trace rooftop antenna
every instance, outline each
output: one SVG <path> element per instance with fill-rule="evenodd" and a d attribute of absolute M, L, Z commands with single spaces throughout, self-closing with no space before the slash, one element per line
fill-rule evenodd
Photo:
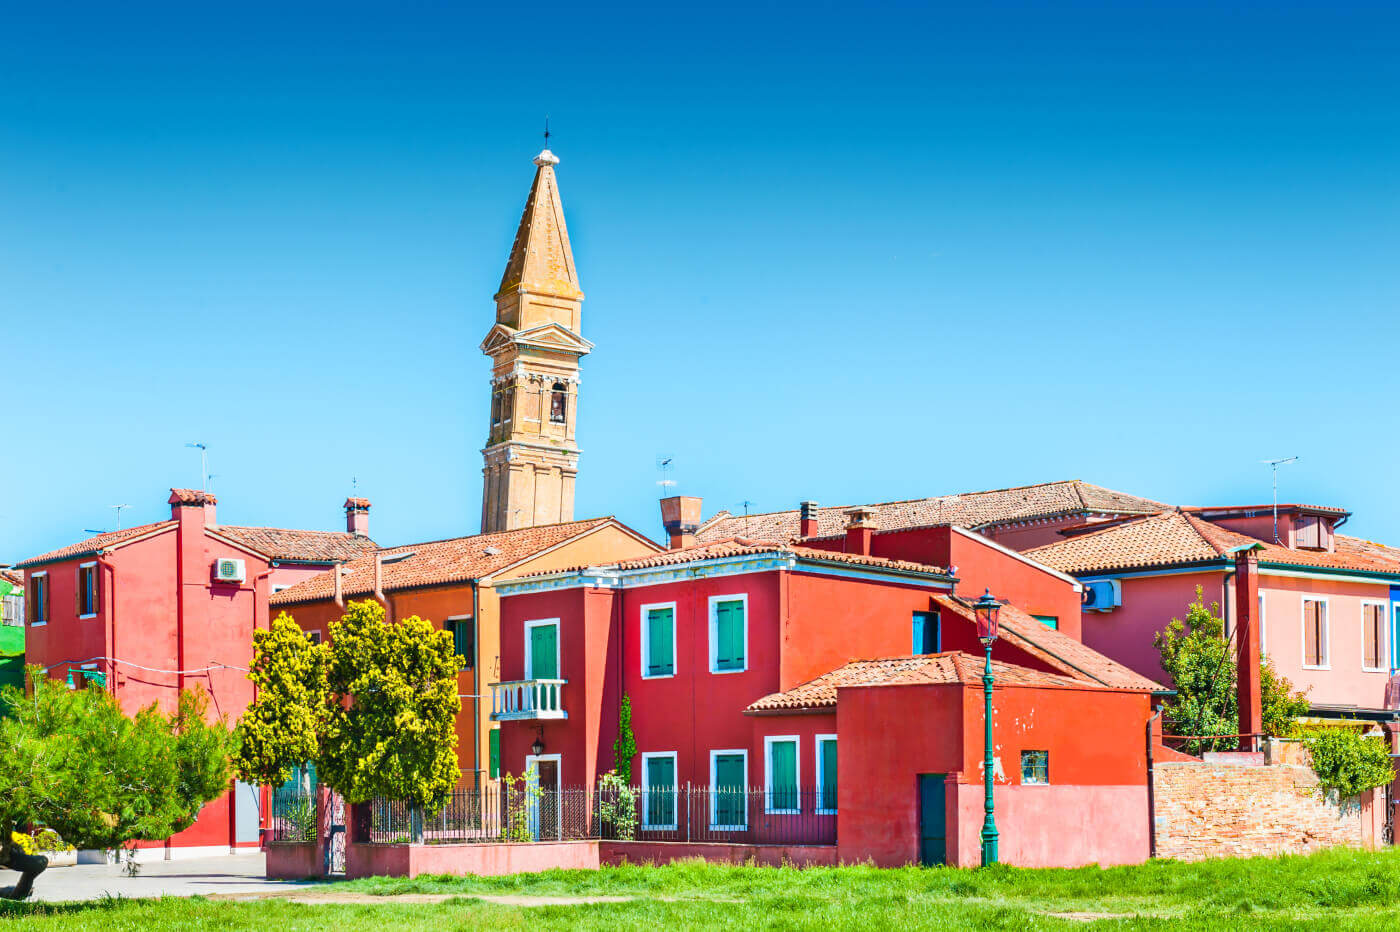
<path fill-rule="evenodd" d="M 122 525 L 121 514 L 122 510 L 131 507 L 129 504 L 118 504 L 118 505 L 109 506 L 116 511 L 116 530 L 119 531 L 122 529 Z"/>
<path fill-rule="evenodd" d="M 122 505 L 109 506 L 117 510 L 117 514 L 116 531 L 121 531 L 120 510 L 131 506 L 123 503 Z M 112 533 L 110 529 L 100 529 L 84 528 L 85 533 L 97 535 Z"/>
<path fill-rule="evenodd" d="M 1273 481 L 1273 535 L 1275 543 L 1280 543 L 1278 528 L 1278 483 L 1277 479 L 1279 466 L 1294 463 L 1299 459 L 1296 455 L 1290 457 L 1260 461 L 1262 464 L 1271 465 Z"/>
<path fill-rule="evenodd" d="M 744 509 L 744 526 L 746 536 L 749 532 L 749 512 L 751 507 L 754 503 L 748 500 L 745 500 L 740 503 Z"/>
<path fill-rule="evenodd" d="M 661 487 L 663 494 L 669 491 L 669 489 L 676 486 L 676 481 L 671 478 L 671 473 L 674 467 L 674 457 L 670 456 L 657 456 L 656 461 L 657 469 L 661 472 L 662 478 L 655 483 Z"/>
<path fill-rule="evenodd" d="M 200 450 L 201 462 L 202 490 L 208 491 L 208 483 L 207 444 L 200 442 L 186 442 L 185 448 L 196 448 Z"/>

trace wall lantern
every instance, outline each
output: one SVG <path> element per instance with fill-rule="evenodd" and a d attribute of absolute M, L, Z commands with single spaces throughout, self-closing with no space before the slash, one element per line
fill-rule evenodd
<path fill-rule="evenodd" d="M 541 735 L 538 734 L 531 746 L 532 754 L 537 757 L 543 753 L 545 746 Z"/>
<path fill-rule="evenodd" d="M 983 645 L 989 647 L 999 637 L 999 615 L 1001 608 L 1001 603 L 991 595 L 989 589 L 973 605 L 976 616 L 978 637 Z"/>

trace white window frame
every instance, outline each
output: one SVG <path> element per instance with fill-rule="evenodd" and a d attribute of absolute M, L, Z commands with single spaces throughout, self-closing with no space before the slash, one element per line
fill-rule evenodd
<path fill-rule="evenodd" d="M 555 669 L 557 678 L 562 679 L 562 640 L 560 626 L 560 618 L 526 620 L 524 624 L 524 680 L 536 680 L 533 668 L 533 660 L 531 642 L 532 628 L 550 625 L 556 627 L 555 650 L 556 658 Z"/>
<path fill-rule="evenodd" d="M 46 616 L 51 612 L 51 593 L 49 589 L 48 570 L 30 573 L 30 582 L 36 579 L 44 578 L 44 600 L 35 600 L 34 610 L 36 615 L 41 607 L 45 610 Z M 37 618 L 30 623 L 30 627 L 38 627 L 47 625 L 49 619 L 45 617 L 41 620 Z M 26 586 L 25 598 L 32 598 L 32 586 Z"/>
<path fill-rule="evenodd" d="M 1393 601 L 1390 608 L 1391 614 L 1388 619 L 1390 625 L 1389 630 L 1391 637 L 1391 649 L 1390 662 L 1392 671 L 1400 667 L 1400 640 L 1394 637 L 1395 631 L 1400 625 L 1400 601 Z"/>
<path fill-rule="evenodd" d="M 814 765 L 816 773 L 816 798 L 814 802 L 814 810 L 815 814 L 831 815 L 837 813 L 837 808 L 823 808 L 822 803 L 825 798 L 824 771 L 822 764 L 822 745 L 826 743 L 837 744 L 837 734 L 817 734 L 814 738 Z M 838 786 L 840 764 L 838 751 Z"/>
<path fill-rule="evenodd" d="M 1266 609 L 1266 592 L 1262 589 L 1258 591 L 1257 607 L 1259 624 L 1260 652 L 1261 657 L 1265 656 L 1268 643 L 1266 623 L 1267 614 Z"/>
<path fill-rule="evenodd" d="M 1021 761 L 1018 754 L 1018 762 L 1021 772 L 1020 774 L 1021 778 L 1018 785 L 1023 786 L 1050 786 L 1051 782 L 1049 779 L 1049 748 L 1022 748 L 1020 754 L 1022 755 L 1028 752 L 1043 752 L 1046 756 L 1046 778 L 1044 782 L 1036 781 L 1027 782 L 1024 778 L 1024 765 Z"/>
<path fill-rule="evenodd" d="M 1299 606 L 1300 610 L 1300 665 L 1302 669 L 1311 670 L 1331 670 L 1330 637 L 1330 606 L 1328 597 L 1308 594 L 1302 594 L 1300 598 Z M 1323 609 L 1323 630 L 1322 647 L 1323 662 L 1320 666 L 1307 663 L 1306 639 L 1307 628 L 1305 604 L 1310 601 L 1322 603 Z"/>
<path fill-rule="evenodd" d="M 644 829 L 673 831 L 678 829 L 679 796 L 678 789 L 678 754 L 674 751 L 666 752 L 645 752 L 641 754 L 642 766 L 642 788 L 640 804 L 642 809 L 642 825 Z M 668 758 L 672 763 L 672 782 L 671 786 L 673 806 L 673 820 L 669 823 L 652 823 L 648 821 L 650 810 L 648 796 L 651 790 L 649 775 L 650 761 Z"/>
<path fill-rule="evenodd" d="M 764 801 L 764 814 L 801 814 L 801 787 L 800 736 L 794 735 L 764 736 L 764 762 L 765 766 Z M 773 784 L 773 771 L 772 746 L 779 742 L 792 744 L 794 749 L 794 788 L 797 794 L 797 808 L 772 808 Z"/>
<path fill-rule="evenodd" d="M 711 750 L 709 773 L 710 777 L 709 800 L 709 829 L 713 831 L 746 831 L 749 827 L 747 823 L 747 799 L 749 776 L 749 758 L 748 749 L 729 749 Z M 745 823 L 736 825 L 721 825 L 716 823 L 716 808 L 718 797 L 718 791 L 716 785 L 716 771 L 717 757 L 721 755 L 741 755 L 743 759 L 744 778 L 742 789 L 745 800 Z"/>
<path fill-rule="evenodd" d="M 732 674 L 748 672 L 750 655 L 748 635 L 749 631 L 749 611 L 748 592 L 725 595 L 710 596 L 708 600 L 709 630 L 709 672 L 714 675 Z M 717 644 L 718 626 L 717 607 L 720 602 L 740 601 L 743 606 L 743 642 L 744 662 L 741 668 L 723 670 L 717 669 Z"/>
<path fill-rule="evenodd" d="M 677 602 L 646 603 L 640 607 L 640 627 L 641 631 L 640 642 L 641 647 L 640 672 L 642 680 L 673 678 L 678 672 L 678 651 L 676 638 L 677 622 Z M 671 615 L 672 672 L 668 674 L 648 674 L 649 663 L 650 637 L 649 615 L 652 610 L 670 609 Z"/>
<path fill-rule="evenodd" d="M 1360 599 L 1362 627 L 1362 636 L 1361 666 L 1364 672 L 1389 672 L 1390 644 L 1389 632 L 1392 622 L 1389 600 L 1369 599 Z M 1381 642 L 1378 646 L 1378 659 L 1382 662 L 1382 666 L 1370 667 L 1365 665 L 1365 641 L 1366 633 L 1364 629 L 1365 617 L 1365 610 L 1368 605 L 1381 607 Z"/>
<path fill-rule="evenodd" d="M 100 598 L 99 593 L 100 579 L 97 569 L 97 561 L 79 563 L 75 582 L 81 583 L 83 569 L 92 568 L 94 581 L 93 586 L 93 607 L 97 608 Z M 98 611 L 87 613 L 78 614 L 79 621 L 98 617 Z"/>

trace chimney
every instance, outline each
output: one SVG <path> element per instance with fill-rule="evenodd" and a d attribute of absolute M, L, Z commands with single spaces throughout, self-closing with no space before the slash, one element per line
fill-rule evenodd
<path fill-rule="evenodd" d="M 1259 577 L 1257 554 L 1253 549 L 1236 553 L 1235 595 L 1236 611 L 1237 695 L 1239 751 L 1259 751 L 1258 736 L 1262 731 L 1262 705 L 1260 643 L 1260 621 L 1258 610 Z"/>
<path fill-rule="evenodd" d="M 871 555 L 873 536 L 878 527 L 874 510 L 869 508 L 861 507 L 846 512 L 848 520 L 844 550 L 847 554 Z"/>
<path fill-rule="evenodd" d="M 369 512 L 371 505 L 368 499 L 351 497 L 346 499 L 344 506 L 346 514 L 346 524 L 347 532 L 355 536 L 369 538 Z"/>
<path fill-rule="evenodd" d="M 213 493 L 205 491 L 172 488 L 168 502 L 171 506 L 171 518 L 176 521 L 185 522 L 197 520 L 205 527 L 216 527 L 216 498 Z"/>
<path fill-rule="evenodd" d="M 800 529 L 799 536 L 803 538 L 814 537 L 818 535 L 817 502 L 808 500 L 800 503 Z"/>
<path fill-rule="evenodd" d="M 674 496 L 660 500 L 660 504 L 664 529 L 668 536 L 670 549 L 679 549 L 691 546 L 695 543 L 695 534 L 699 527 L 701 518 L 702 501 L 701 497 L 681 496 Z"/>

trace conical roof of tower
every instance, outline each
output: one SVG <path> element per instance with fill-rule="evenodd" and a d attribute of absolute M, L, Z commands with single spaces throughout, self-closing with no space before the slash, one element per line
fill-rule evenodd
<path fill-rule="evenodd" d="M 541 293 L 576 299 L 582 298 L 570 245 L 554 169 L 559 160 L 546 148 L 534 160 L 537 169 L 497 296 L 519 288 L 532 293 Z"/>

